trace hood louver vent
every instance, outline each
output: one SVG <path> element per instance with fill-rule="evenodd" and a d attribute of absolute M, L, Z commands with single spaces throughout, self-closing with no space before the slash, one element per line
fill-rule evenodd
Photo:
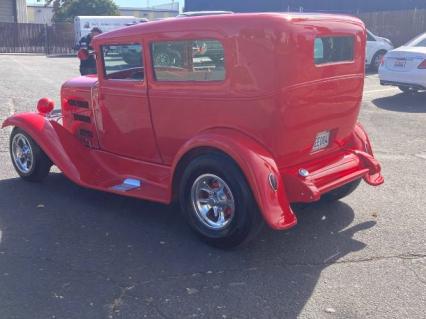
<path fill-rule="evenodd" d="M 84 101 L 71 99 L 67 101 L 70 106 L 80 107 L 81 108 L 87 108 L 88 110 L 89 106 L 89 103 L 86 101 Z"/>

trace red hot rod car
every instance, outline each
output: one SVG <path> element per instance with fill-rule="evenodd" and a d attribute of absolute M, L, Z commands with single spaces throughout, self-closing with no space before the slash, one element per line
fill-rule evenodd
<path fill-rule="evenodd" d="M 250 238 L 264 221 L 273 229 L 288 229 L 296 224 L 296 217 L 291 207 L 291 203 L 308 203 L 323 199 L 336 200 L 351 193 L 362 179 L 374 187 L 383 183 L 379 164 L 374 157 L 368 136 L 357 121 L 363 92 L 366 31 L 362 22 L 356 18 L 335 15 L 283 14 L 266 13 L 224 15 L 173 19 L 137 25 L 103 34 L 94 39 L 98 75 L 81 77 L 66 82 L 61 89 L 61 112 L 53 112 L 53 102 L 47 98 L 39 100 L 37 112 L 17 114 L 7 119 L 2 126 L 13 126 L 10 143 L 12 161 L 19 175 L 26 180 L 38 181 L 47 176 L 53 163 L 71 180 L 82 186 L 168 204 L 177 199 L 191 227 L 203 238 L 213 245 L 224 247 L 236 246 Z M 207 53 L 214 48 L 214 59 Z"/>

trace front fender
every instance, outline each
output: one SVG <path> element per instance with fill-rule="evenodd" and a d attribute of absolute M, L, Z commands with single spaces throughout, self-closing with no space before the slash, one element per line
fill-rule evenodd
<path fill-rule="evenodd" d="M 231 157 L 239 166 L 246 178 L 261 212 L 265 220 L 272 229 L 287 229 L 297 224 L 297 219 L 290 206 L 284 187 L 284 183 L 275 161 L 269 151 L 252 138 L 240 132 L 231 129 L 221 128 L 205 131 L 196 136 L 186 143 L 179 151 L 173 164 L 173 171 L 175 171 L 177 166 L 182 158 L 192 150 L 207 147 L 219 150 Z M 269 174 L 275 175 L 277 182 L 277 188 L 275 191 L 271 186 L 269 180 Z"/>
<path fill-rule="evenodd" d="M 85 186 L 84 180 L 88 180 L 83 175 L 91 170 L 83 169 L 93 166 L 89 159 L 90 157 L 90 151 L 81 144 L 76 138 L 57 122 L 37 113 L 31 112 L 29 113 L 22 113 L 14 115 L 8 118 L 3 122 L 2 127 L 12 126 L 20 128 L 30 135 L 57 167 L 70 179 L 76 183 Z"/>

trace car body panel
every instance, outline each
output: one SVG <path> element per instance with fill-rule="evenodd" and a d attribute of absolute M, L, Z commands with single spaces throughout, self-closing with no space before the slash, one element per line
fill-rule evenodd
<path fill-rule="evenodd" d="M 393 49 L 394 49 L 394 47 L 390 41 L 388 39 L 374 35 L 371 31 L 367 30 L 368 35 L 367 39 L 366 50 L 366 57 L 365 61 L 366 65 L 371 65 L 373 61 L 374 56 L 379 52 L 381 51 L 383 52 L 387 52 Z"/>

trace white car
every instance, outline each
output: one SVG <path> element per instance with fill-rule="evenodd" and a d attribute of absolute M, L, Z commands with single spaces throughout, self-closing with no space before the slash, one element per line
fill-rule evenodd
<path fill-rule="evenodd" d="M 367 38 L 366 61 L 366 66 L 371 70 L 377 72 L 382 59 L 385 54 L 390 50 L 394 49 L 392 42 L 388 39 L 374 35 L 371 31 L 367 30 Z"/>
<path fill-rule="evenodd" d="M 407 44 L 389 52 L 385 56 L 379 68 L 379 77 L 382 85 L 390 85 L 397 86 L 404 92 L 415 92 L 421 90 L 426 90 L 426 33 L 424 33 L 407 43 Z"/>

